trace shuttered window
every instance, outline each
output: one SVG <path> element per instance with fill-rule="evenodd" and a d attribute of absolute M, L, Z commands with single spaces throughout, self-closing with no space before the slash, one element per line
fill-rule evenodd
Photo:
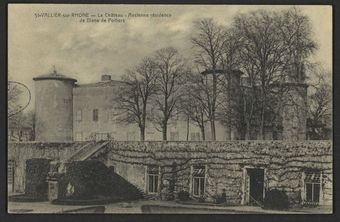
<path fill-rule="evenodd" d="M 192 174 L 193 182 L 193 196 L 195 196 L 200 197 L 204 195 L 205 191 L 205 177 L 206 171 L 205 166 L 195 166 L 194 165 Z"/>
<path fill-rule="evenodd" d="M 157 166 L 148 166 L 147 174 L 148 184 L 148 193 L 156 193 L 158 192 L 158 188 L 159 172 L 159 167 Z"/>
<path fill-rule="evenodd" d="M 318 205 L 320 196 L 321 186 L 321 172 L 319 171 L 309 171 L 305 172 L 305 195 L 306 199 L 305 200 L 305 204 L 310 205 Z"/>

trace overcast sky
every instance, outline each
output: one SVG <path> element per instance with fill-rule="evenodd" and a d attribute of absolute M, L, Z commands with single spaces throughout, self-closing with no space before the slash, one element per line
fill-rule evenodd
<path fill-rule="evenodd" d="M 280 10 L 290 6 L 239 6 L 235 5 L 201 6 L 190 6 L 186 5 L 176 6 L 157 5 L 153 6 L 133 5 L 85 5 L 19 4 L 9 5 L 8 26 L 8 51 L 9 57 L 8 69 L 11 79 L 25 83 L 34 94 L 32 77 L 53 71 L 51 66 L 55 65 L 58 72 L 77 79 L 79 84 L 98 81 L 103 73 L 111 74 L 114 79 L 119 79 L 126 69 L 131 68 L 145 56 L 160 48 L 172 46 L 178 49 L 184 56 L 191 54 L 191 45 L 190 40 L 193 22 L 198 19 L 212 17 L 219 23 L 223 25 L 230 25 L 232 19 L 237 13 L 250 11 L 262 8 L 270 10 Z M 320 62 L 326 70 L 330 72 L 332 68 L 332 8 L 328 6 L 300 6 L 302 12 L 310 18 L 313 30 L 313 36 L 319 47 L 312 60 Z M 171 13 L 171 18 L 131 18 L 122 23 L 80 23 L 78 18 L 35 18 L 35 13 L 79 13 L 86 12 L 91 14 L 104 13 Z"/>

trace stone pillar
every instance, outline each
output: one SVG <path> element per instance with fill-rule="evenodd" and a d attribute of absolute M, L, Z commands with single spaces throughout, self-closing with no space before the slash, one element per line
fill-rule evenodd
<path fill-rule="evenodd" d="M 65 178 L 64 180 L 65 173 L 59 172 L 64 169 L 64 165 L 57 161 L 52 161 L 50 164 L 50 171 L 47 176 L 48 190 L 48 200 L 51 201 L 62 198 L 65 194 L 66 193 L 66 189 Z"/>
<path fill-rule="evenodd" d="M 55 179 L 49 179 L 48 182 L 48 200 L 50 201 L 54 201 L 52 200 L 58 199 L 59 195 L 58 196 L 59 192 L 59 189 L 58 189 L 59 184 L 57 180 Z"/>

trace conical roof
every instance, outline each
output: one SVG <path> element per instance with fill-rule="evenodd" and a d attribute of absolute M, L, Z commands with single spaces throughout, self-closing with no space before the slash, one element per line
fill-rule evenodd
<path fill-rule="evenodd" d="M 76 82 L 77 80 L 73 78 L 68 77 L 62 74 L 58 73 L 57 72 L 55 69 L 52 73 L 44 74 L 33 78 L 33 80 L 44 80 L 48 79 L 61 80 L 71 81 Z"/>

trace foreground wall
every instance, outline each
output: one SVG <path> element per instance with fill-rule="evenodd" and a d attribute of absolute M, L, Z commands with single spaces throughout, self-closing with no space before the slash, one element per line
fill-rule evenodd
<path fill-rule="evenodd" d="M 228 204 L 247 204 L 247 169 L 252 168 L 263 169 L 265 173 L 264 182 L 265 190 L 276 188 L 286 191 L 292 204 L 300 204 L 305 198 L 305 174 L 309 169 L 321 171 L 322 180 L 320 196 L 320 205 L 332 205 L 332 141 L 303 141 L 299 142 L 279 141 L 239 141 L 217 142 L 125 142 L 111 141 L 106 148 L 95 154 L 93 158 L 97 158 L 109 166 L 114 166 L 117 173 L 148 194 L 148 169 L 158 167 L 159 171 L 158 188 L 156 193 L 149 194 L 158 197 L 169 191 L 169 182 L 172 178 L 176 177 L 176 191 L 185 190 L 193 193 L 193 165 L 205 165 L 205 196 L 208 201 L 213 201 L 215 196 L 221 194 L 225 189 Z M 58 160 L 63 160 L 78 150 L 85 143 L 9 143 L 8 148 L 8 159 L 16 162 L 15 175 L 15 191 L 23 191 L 24 184 L 25 160 L 32 158 L 48 158 Z"/>
<path fill-rule="evenodd" d="M 13 192 L 24 192 L 25 178 L 26 160 L 33 158 L 45 158 L 53 160 L 63 160 L 69 157 L 82 147 L 85 143 L 84 142 L 80 143 L 51 143 L 29 142 L 23 143 L 8 143 L 8 160 L 13 161 L 14 165 L 14 186 Z"/>
<path fill-rule="evenodd" d="M 115 165 L 116 172 L 126 178 L 141 189 L 147 192 L 147 167 L 151 165 L 159 166 L 160 186 L 159 192 L 165 190 L 174 173 L 173 163 L 176 163 L 177 190 L 186 190 L 192 193 L 192 167 L 198 164 L 206 166 L 205 195 L 208 200 L 213 200 L 214 196 L 221 194 L 225 188 L 229 204 L 243 204 L 246 200 L 246 169 L 253 168 L 264 169 L 265 174 L 264 183 L 265 190 L 277 188 L 286 191 L 292 204 L 299 204 L 305 197 L 305 186 L 304 181 L 305 173 L 309 170 L 320 170 L 322 177 L 320 204 L 327 205 L 332 205 L 332 143 L 328 141 L 308 141 L 298 142 L 276 141 L 233 141 L 229 142 L 135 142 L 111 142 L 106 165 Z"/>

